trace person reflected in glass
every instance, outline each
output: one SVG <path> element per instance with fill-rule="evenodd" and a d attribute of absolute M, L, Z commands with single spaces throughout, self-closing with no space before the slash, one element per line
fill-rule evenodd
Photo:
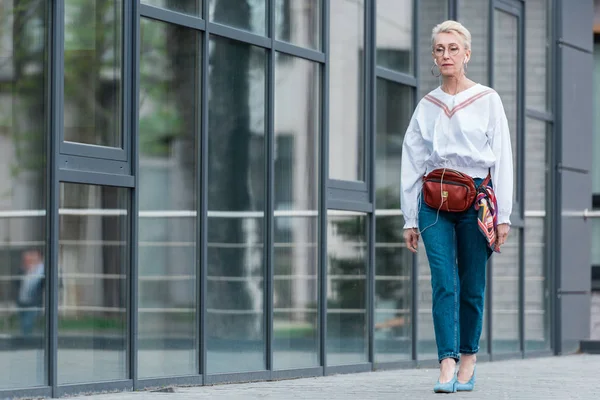
<path fill-rule="evenodd" d="M 433 388 L 435 392 L 471 391 L 474 387 L 476 356 L 478 351 L 483 319 L 487 260 L 494 251 L 498 251 L 508 238 L 513 195 L 513 162 L 510 137 L 507 119 L 502 102 L 497 92 L 468 78 L 467 69 L 471 56 L 471 34 L 463 25 L 455 21 L 446 21 L 434 27 L 432 34 L 432 74 L 440 79 L 440 85 L 421 99 L 414 112 L 405 134 L 402 151 L 401 178 L 401 206 L 405 220 L 403 237 L 410 252 L 417 252 L 419 237 L 422 237 L 431 272 L 433 322 L 440 369 L 439 379 Z M 444 173 L 454 170 L 473 179 L 477 197 L 466 211 L 454 212 L 431 207 L 425 203 L 423 195 L 423 178 L 432 171 L 441 169 Z M 448 191 L 440 191 L 442 204 Z"/>
<path fill-rule="evenodd" d="M 19 308 L 19 313 L 21 333 L 24 336 L 28 336 L 32 333 L 34 326 L 43 304 L 44 282 L 44 265 L 41 251 L 34 249 L 23 251 L 21 267 L 23 274 L 21 278 L 18 295 L 17 304 Z"/>

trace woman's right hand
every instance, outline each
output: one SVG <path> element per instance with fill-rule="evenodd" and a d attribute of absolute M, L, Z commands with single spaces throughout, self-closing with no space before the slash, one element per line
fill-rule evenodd
<path fill-rule="evenodd" d="M 417 228 L 409 228 L 404 230 L 403 236 L 407 247 L 411 252 L 416 253 L 417 253 L 418 246 L 419 234 Z"/>

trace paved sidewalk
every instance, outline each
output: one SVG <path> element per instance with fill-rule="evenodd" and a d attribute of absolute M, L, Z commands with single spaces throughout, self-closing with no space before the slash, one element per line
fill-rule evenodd
<path fill-rule="evenodd" d="M 85 400 L 150 400 L 225 399 L 229 400 L 246 399 L 324 399 L 328 400 L 367 399 L 434 399 L 447 398 L 440 394 L 434 394 L 432 388 L 438 373 L 433 369 L 403 369 L 405 370 L 384 371 L 291 380 L 185 388 L 174 388 L 175 393 L 140 392 L 86 396 L 81 396 L 70 399 Z M 549 399 L 597 399 L 600 394 L 600 356 L 586 355 L 573 355 L 569 356 L 491 362 L 482 362 L 478 364 L 478 380 L 475 392 L 451 394 L 452 398 L 497 400 L 498 399 L 542 400 Z"/>

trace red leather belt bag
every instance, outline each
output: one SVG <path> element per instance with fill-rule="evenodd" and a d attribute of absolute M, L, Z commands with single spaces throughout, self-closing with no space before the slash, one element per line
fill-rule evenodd
<path fill-rule="evenodd" d="M 423 177 L 423 201 L 431 208 L 448 212 L 461 212 L 465 211 L 472 206 L 477 195 L 477 189 L 474 180 L 469 176 L 456 170 L 444 168 L 440 168 L 432 171 Z M 480 185 L 486 187 L 491 178 L 490 173 Z"/>

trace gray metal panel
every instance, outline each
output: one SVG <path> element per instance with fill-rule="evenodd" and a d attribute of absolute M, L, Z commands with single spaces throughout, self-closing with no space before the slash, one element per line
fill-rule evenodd
<path fill-rule="evenodd" d="M 20 389 L 0 391 L 0 398 L 5 399 L 17 399 L 40 398 L 51 397 L 52 391 L 50 387 L 41 387 L 43 388 Z"/>
<path fill-rule="evenodd" d="M 561 171 L 562 183 L 561 191 L 562 197 L 562 211 L 582 211 L 586 208 L 591 208 L 592 193 L 591 188 L 591 175 L 562 169 Z"/>
<path fill-rule="evenodd" d="M 325 62 L 325 55 L 319 51 L 308 49 L 284 42 L 278 41 L 274 41 L 273 47 L 276 51 L 290 55 L 295 56 L 309 60 L 318 62 L 323 63 Z"/>
<path fill-rule="evenodd" d="M 349 202 L 362 203 L 366 205 L 361 207 L 360 210 L 363 210 L 365 206 L 372 203 L 369 202 L 369 192 L 360 192 L 349 190 L 338 189 L 332 188 L 328 188 L 327 193 L 329 197 L 329 208 L 334 208 L 330 202 L 337 201 Z M 373 209 L 371 207 L 369 210 Z"/>
<path fill-rule="evenodd" d="M 145 4 L 141 4 L 139 7 L 140 15 L 144 17 L 167 22 L 184 26 L 195 29 L 201 30 L 205 30 L 205 21 L 199 18 L 181 13 Z"/>
<path fill-rule="evenodd" d="M 66 385 L 58 386 L 54 394 L 55 397 L 62 397 L 80 394 L 87 394 L 91 392 L 112 392 L 133 391 L 133 380 L 123 380 L 121 381 L 114 381 L 82 384 Z"/>
<path fill-rule="evenodd" d="M 84 172 L 77 170 L 72 170 L 60 169 L 58 172 L 57 177 L 60 182 L 67 182 L 83 184 L 98 185 L 121 187 L 128 187 L 133 188 L 135 185 L 135 179 L 133 176 L 98 173 L 90 172 Z"/>
<path fill-rule="evenodd" d="M 315 367 L 313 368 L 309 368 L 286 370 L 277 370 L 271 372 L 271 380 L 291 379 L 302 378 L 323 376 L 324 372 L 324 367 Z"/>
<path fill-rule="evenodd" d="M 577 348 L 581 339 L 587 339 L 590 335 L 590 316 L 591 298 L 589 292 L 584 294 L 566 294 L 561 296 L 562 328 L 561 346 L 563 354 L 571 352 Z"/>
<path fill-rule="evenodd" d="M 137 387 L 133 390 L 145 390 L 164 387 L 169 386 L 179 385 L 184 386 L 201 386 L 203 382 L 203 377 L 200 375 L 193 375 L 191 376 L 175 377 L 159 378 L 143 379 L 139 379 L 137 383 Z"/>
<path fill-rule="evenodd" d="M 560 40 L 583 48 L 591 51 L 593 46 L 593 39 L 592 30 L 594 14 L 594 6 L 592 1 L 587 0 L 578 0 L 574 1 L 561 1 L 559 10 L 557 12 L 562 20 L 559 35 Z"/>
<path fill-rule="evenodd" d="M 590 84 L 593 71 L 593 55 L 568 47 L 559 45 L 558 55 L 561 62 L 561 75 L 563 83 L 560 100 L 561 104 L 561 125 L 563 138 L 562 143 L 562 162 L 564 166 L 577 168 L 585 170 L 590 170 L 592 162 L 593 114 L 593 88 Z"/>
<path fill-rule="evenodd" d="M 78 156 L 61 154 L 58 160 L 57 159 L 58 168 L 82 171 L 87 171 L 97 173 L 125 175 L 130 175 L 131 171 L 130 163 L 126 161 L 120 161 L 95 158 L 80 157 Z"/>
<path fill-rule="evenodd" d="M 561 258 L 560 257 L 561 269 L 559 288 L 560 291 L 589 291 L 591 287 L 590 257 L 591 239 L 591 222 L 578 218 L 562 217 L 562 223 Z"/>
<path fill-rule="evenodd" d="M 223 383 L 250 382 L 255 381 L 267 380 L 271 378 L 271 371 L 256 371 L 254 372 L 238 373 L 207 375 L 204 376 L 204 381 L 205 385 L 209 385 Z"/>

